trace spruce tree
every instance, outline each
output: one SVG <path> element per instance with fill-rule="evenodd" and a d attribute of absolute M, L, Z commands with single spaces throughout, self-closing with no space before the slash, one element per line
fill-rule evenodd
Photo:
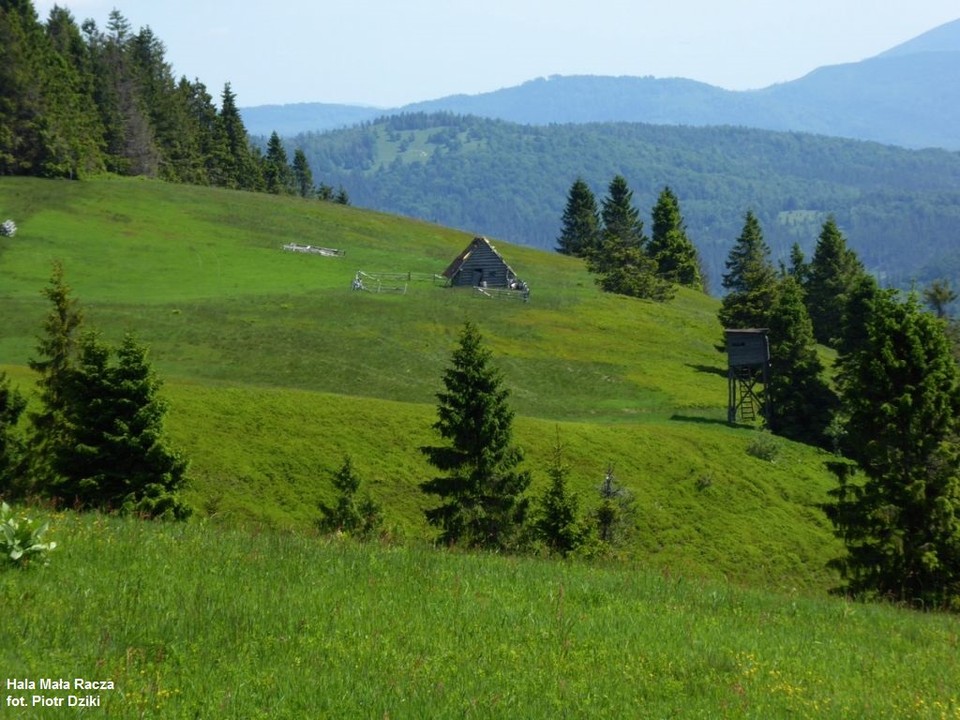
<path fill-rule="evenodd" d="M 0 371 L 0 497 L 8 499 L 23 492 L 20 464 L 23 456 L 22 442 L 16 432 L 16 428 L 26 405 L 26 400 L 17 390 L 12 387 L 9 378 L 4 371 Z"/>
<path fill-rule="evenodd" d="M 805 285 L 807 306 L 813 326 L 815 337 L 819 343 L 836 346 L 844 312 L 844 305 L 848 302 L 851 291 L 865 271 L 855 253 L 847 247 L 846 240 L 837 226 L 834 217 L 830 216 L 823 225 L 813 256 L 807 269 L 807 276 Z"/>
<path fill-rule="evenodd" d="M 55 457 L 58 478 L 52 493 L 77 507 L 120 510 L 144 516 L 183 519 L 191 513 L 179 495 L 186 482 L 187 461 L 165 444 L 163 437 L 163 420 L 168 406 L 159 396 L 160 383 L 147 361 L 145 348 L 128 334 L 116 351 L 116 363 L 111 362 L 111 350 L 92 333 L 86 333 L 80 341 L 77 364 L 70 377 L 66 415 L 70 430 L 69 441 L 60 445 Z"/>
<path fill-rule="evenodd" d="M 745 214 L 745 222 L 741 234 L 731 249 L 725 264 L 727 271 L 723 276 L 722 286 L 729 292 L 723 299 L 718 316 L 723 328 L 732 329 L 765 328 L 769 325 L 771 307 L 776 291 L 776 273 L 770 259 L 770 250 L 765 240 L 758 220 L 751 210 Z"/>
<path fill-rule="evenodd" d="M 643 224 L 638 211 L 633 205 L 632 194 L 623 175 L 616 175 L 610 183 L 607 196 L 602 200 L 603 241 L 600 247 L 588 255 L 588 269 L 599 276 L 597 282 L 604 291 L 635 297 L 664 301 L 672 297 L 674 291 L 670 283 L 657 276 L 657 264 L 646 253 L 647 239 L 643 231 Z"/>
<path fill-rule="evenodd" d="M 550 483 L 539 500 L 539 505 L 533 524 L 535 536 L 552 551 L 565 556 L 576 550 L 583 542 L 585 534 L 578 516 L 579 498 L 568 489 L 567 482 L 569 468 L 563 461 L 563 451 L 558 429 L 556 442 L 553 449 L 552 461 L 548 471 Z"/>
<path fill-rule="evenodd" d="M 370 539 L 381 529 L 383 522 L 381 507 L 368 495 L 358 501 L 357 495 L 360 489 L 361 481 L 355 471 L 351 457 L 346 455 L 342 465 L 333 476 L 333 486 L 337 492 L 336 503 L 332 506 L 320 502 L 321 517 L 317 521 L 318 530 L 325 533 L 342 533 L 355 536 L 360 539 Z"/>
<path fill-rule="evenodd" d="M 661 192 L 652 211 L 652 235 L 647 247 L 647 253 L 657 264 L 657 275 L 673 283 L 703 291 L 704 285 L 700 272 L 700 259 L 696 248 L 687 236 L 685 224 L 680 210 L 678 198 L 669 187 L 665 187 Z"/>
<path fill-rule="evenodd" d="M 315 196 L 316 192 L 313 182 L 312 172 L 304 152 L 301 148 L 296 148 L 294 155 L 294 159 L 292 167 L 294 179 L 294 184 L 297 194 L 304 198 L 309 198 Z"/>
<path fill-rule="evenodd" d="M 294 175 L 288 161 L 288 157 L 282 141 L 277 133 L 273 132 L 268 141 L 266 155 L 263 162 L 263 176 L 267 192 L 275 194 L 289 194 L 294 192 Z"/>
<path fill-rule="evenodd" d="M 32 480 L 41 491 L 51 488 L 58 478 L 54 460 L 69 441 L 71 430 L 67 417 L 70 386 L 76 362 L 77 343 L 83 317 L 77 301 L 71 295 L 71 289 L 65 282 L 62 264 L 55 261 L 51 278 L 44 294 L 52 307 L 43 324 L 44 335 L 37 341 L 37 357 L 28 361 L 28 366 L 39 375 L 37 382 L 40 408 L 29 414 L 32 430 L 29 441 L 29 469 Z"/>
<path fill-rule="evenodd" d="M 860 481 L 847 465 L 836 464 L 839 483 L 826 510 L 846 548 L 846 554 L 835 562 L 845 583 L 843 590 L 857 596 L 884 598 L 929 607 L 960 607 L 960 487 L 958 429 L 960 406 L 960 377 L 941 321 L 922 311 L 914 295 L 901 302 L 891 290 L 877 293 L 866 325 L 866 342 L 844 362 L 841 391 L 846 421 L 845 454 L 855 462 L 864 478 Z"/>
<path fill-rule="evenodd" d="M 557 252 L 578 257 L 587 257 L 599 247 L 601 241 L 600 218 L 595 196 L 585 181 L 578 176 L 569 190 L 567 204 L 563 213 L 561 234 L 557 239 Z"/>
<path fill-rule="evenodd" d="M 521 450 L 512 443 L 512 413 L 507 404 L 509 393 L 498 370 L 491 365 L 491 352 L 484 346 L 478 329 L 469 321 L 464 327 L 448 368 L 443 375 L 444 390 L 438 393 L 438 420 L 433 426 L 445 444 L 420 448 L 430 463 L 443 474 L 420 484 L 422 491 L 440 498 L 442 504 L 426 511 L 427 521 L 440 531 L 439 542 L 482 548 L 502 550 L 514 547 L 526 518 L 528 502 L 524 494 L 530 483 L 530 472 L 518 469 L 523 457 Z"/>
<path fill-rule="evenodd" d="M 830 423 L 837 400 L 822 376 L 824 368 L 817 354 L 811 324 L 804 302 L 802 289 L 794 277 L 786 276 L 779 284 L 776 299 L 770 311 L 769 334 L 771 362 L 769 383 L 765 389 L 769 403 L 768 427 L 773 433 L 795 440 L 817 445 L 826 445 L 825 432 Z"/>

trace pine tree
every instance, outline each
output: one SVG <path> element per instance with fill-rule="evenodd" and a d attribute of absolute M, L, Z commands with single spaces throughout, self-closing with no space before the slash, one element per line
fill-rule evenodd
<path fill-rule="evenodd" d="M 585 181 L 578 177 L 569 190 L 567 204 L 563 213 L 561 234 L 557 239 L 557 252 L 578 257 L 587 257 L 599 247 L 601 240 L 600 217 L 595 196 Z"/>
<path fill-rule="evenodd" d="M 865 478 L 860 482 L 845 464 L 836 464 L 839 485 L 825 509 L 846 547 L 846 555 L 835 562 L 845 582 L 844 590 L 858 596 L 885 598 L 930 607 L 960 607 L 960 490 L 958 426 L 960 407 L 960 379 L 942 323 L 921 309 L 914 295 L 901 302 L 892 291 L 877 293 L 867 324 L 866 343 L 844 362 L 841 392 L 846 418 L 845 454 L 855 462 Z"/>
<path fill-rule="evenodd" d="M 810 320 L 804 303 L 803 292 L 794 276 L 787 276 L 779 283 L 777 296 L 770 313 L 769 334 L 771 361 L 770 380 L 765 390 L 769 403 L 768 426 L 773 433 L 795 440 L 817 445 L 826 445 L 825 432 L 830 423 L 837 400 L 822 376 L 824 368 L 817 354 Z"/>
<path fill-rule="evenodd" d="M 824 223 L 815 251 L 807 270 L 808 274 L 805 286 L 807 307 L 814 329 L 814 335 L 818 342 L 836 347 L 837 333 L 841 325 L 845 305 L 854 286 L 865 271 L 855 253 L 847 247 L 845 238 L 837 226 L 834 217 L 830 216 Z"/>
<path fill-rule="evenodd" d="M 700 259 L 696 248 L 687 236 L 685 224 L 680 210 L 678 198 L 669 187 L 665 187 L 661 192 L 652 211 L 652 235 L 647 247 L 647 253 L 657 265 L 656 273 L 662 278 L 673 283 L 703 291 L 704 284 L 700 272 Z"/>
<path fill-rule="evenodd" d="M 187 461 L 167 447 L 163 440 L 163 421 L 167 407 L 158 395 L 160 384 L 146 359 L 146 349 L 128 334 L 116 351 L 116 363 L 111 363 L 111 350 L 92 333 L 86 333 L 79 343 L 78 361 L 69 381 L 66 414 L 70 430 L 69 441 L 60 445 L 55 457 L 58 478 L 52 493 L 78 507 L 121 510 L 150 517 L 185 518 L 191 513 L 179 495 L 186 482 Z"/>
<path fill-rule="evenodd" d="M 723 277 L 722 286 L 730 292 L 724 297 L 718 316 L 723 328 L 732 329 L 764 328 L 768 326 L 770 318 L 770 308 L 776 293 L 776 273 L 770 259 L 770 250 L 764 238 L 759 222 L 752 211 L 747 211 L 743 230 L 731 250 L 725 264 L 727 272 Z"/>
<path fill-rule="evenodd" d="M 584 532 L 578 517 L 578 497 L 567 488 L 567 478 L 570 468 L 563 462 L 562 447 L 558 428 L 556 444 L 553 449 L 552 463 L 548 469 L 550 484 L 540 498 L 538 510 L 533 525 L 536 537 L 555 553 L 565 556 L 576 550 L 584 540 Z"/>
<path fill-rule="evenodd" d="M 383 521 L 381 508 L 369 495 L 358 501 L 357 496 L 361 482 L 354 469 L 352 459 L 346 456 L 342 465 L 334 475 L 333 485 L 337 492 L 336 504 L 332 507 L 320 502 L 321 517 L 317 522 L 317 526 L 320 531 L 326 533 L 340 532 L 363 539 L 368 539 L 376 535 L 382 527 Z"/>
<path fill-rule="evenodd" d="M 51 278 L 44 294 L 53 306 L 43 324 L 44 336 L 40 338 L 36 350 L 39 357 L 28 360 L 29 367 L 40 375 L 37 381 L 40 409 L 29 414 L 32 430 L 29 442 L 30 475 L 40 491 L 53 487 L 57 479 L 54 460 L 69 440 L 71 430 L 67 417 L 70 384 L 76 361 L 76 351 L 79 331 L 83 321 L 83 315 L 76 300 L 71 297 L 71 290 L 65 281 L 62 264 L 55 261 Z"/>
<path fill-rule="evenodd" d="M 512 413 L 507 404 L 509 394 L 498 371 L 490 364 L 491 352 L 483 346 L 481 335 L 475 326 L 468 322 L 461 333 L 459 345 L 453 353 L 451 365 L 443 374 L 444 390 L 438 393 L 438 420 L 433 426 L 446 444 L 420 448 L 430 463 L 443 475 L 421 483 L 422 492 L 440 497 L 442 505 L 426 510 L 427 521 L 440 530 L 439 540 L 444 543 L 499 550 L 513 548 L 526 518 L 528 500 L 523 496 L 530 483 L 529 471 L 517 469 L 522 460 L 522 451 L 512 444 Z"/>

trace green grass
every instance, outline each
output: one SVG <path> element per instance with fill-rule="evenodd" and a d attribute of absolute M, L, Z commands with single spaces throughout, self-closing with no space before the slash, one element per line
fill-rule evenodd
<path fill-rule="evenodd" d="M 772 463 L 747 453 L 756 431 L 726 426 L 724 359 L 718 352 L 717 300 L 685 290 L 664 305 L 601 294 L 579 260 L 496 241 L 497 247 L 533 290 L 530 303 L 495 301 L 426 283 L 409 283 L 406 295 L 376 295 L 349 290 L 356 270 L 440 273 L 472 236 L 419 222 L 332 204 L 126 179 L 106 179 L 80 183 L 0 178 L 0 214 L 18 222 L 17 237 L 0 239 L 0 364 L 27 393 L 34 380 L 26 367 L 48 308 L 41 293 L 58 258 L 90 324 L 112 341 L 131 329 L 151 348 L 151 362 L 164 379 L 170 439 L 192 459 L 190 499 L 199 512 L 239 523 L 300 530 L 310 527 L 318 501 L 330 498 L 330 476 L 349 453 L 365 485 L 386 508 L 387 522 L 406 538 L 428 535 L 422 511 L 428 502 L 417 486 L 432 473 L 417 448 L 437 440 L 431 430 L 440 378 L 465 320 L 477 322 L 512 393 L 516 440 L 525 448 L 537 493 L 546 483 L 545 471 L 558 426 L 582 506 L 591 506 L 608 464 L 638 499 L 639 529 L 627 556 L 665 570 L 773 588 L 822 592 L 835 582 L 823 565 L 841 549 L 818 508 L 831 484 L 820 453 L 785 441 Z M 329 259 L 280 251 L 287 241 L 341 248 L 347 256 Z"/>
<path fill-rule="evenodd" d="M 102 705 L 89 716 L 119 718 L 601 718 L 624 717 L 743 718 L 960 718 L 960 667 L 956 662 L 960 629 L 955 618 L 790 594 L 772 595 L 630 566 L 608 566 L 450 553 L 413 544 L 402 547 L 360 546 L 301 533 L 239 532 L 208 524 L 155 524 L 69 513 L 55 515 L 51 538 L 60 543 L 48 566 L 0 570 L 0 601 L 9 611 L 0 627 L 0 666 L 13 678 L 81 678 L 113 681 L 116 689 L 99 693 Z M 74 716 L 62 709 L 3 713 L 5 717 L 57 718 Z M 4 692 L 31 700 L 33 692 Z"/>

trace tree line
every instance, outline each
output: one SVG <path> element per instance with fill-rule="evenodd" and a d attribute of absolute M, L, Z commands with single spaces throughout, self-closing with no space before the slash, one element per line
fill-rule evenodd
<path fill-rule="evenodd" d="M 45 23 L 40 23 L 31 0 L 0 0 L 0 174 L 79 179 L 103 172 L 160 178 L 166 181 L 314 197 L 348 203 L 348 196 L 341 186 L 338 191 L 323 183 L 315 187 L 306 157 L 299 148 L 290 164 L 279 137 L 274 133 L 264 153 L 248 136 L 229 82 L 224 85 L 218 109 L 203 82 L 174 77 L 162 43 L 147 26 L 134 33 L 129 21 L 114 8 L 104 29 L 88 18 L 79 25 L 68 9 L 55 5 Z"/>
<path fill-rule="evenodd" d="M 844 582 L 838 590 L 860 597 L 882 598 L 922 607 L 960 609 L 960 374 L 957 363 L 956 328 L 946 316 L 945 305 L 957 297 L 945 283 L 934 283 L 922 295 L 935 313 L 924 309 L 919 294 L 881 288 L 848 245 L 833 216 L 824 223 L 811 259 L 807 261 L 798 245 L 793 248 L 790 263 L 775 269 L 757 217 L 748 211 L 742 231 L 729 254 L 722 286 L 727 291 L 717 317 L 724 328 L 765 328 L 769 330 L 770 368 L 766 424 L 773 433 L 830 449 L 835 457 L 829 464 L 838 482 L 823 508 L 847 551 L 832 563 Z M 819 343 L 837 351 L 830 383 L 816 347 Z"/>
<path fill-rule="evenodd" d="M 647 238 L 639 212 L 633 204 L 633 193 L 624 177 L 618 174 L 611 181 L 599 210 L 594 193 L 581 176 L 576 179 L 569 190 L 556 249 L 560 253 L 584 258 L 590 271 L 598 275 L 597 283 L 604 291 L 661 301 L 671 298 L 676 284 L 703 291 L 707 288 L 698 250 L 688 237 L 677 197 L 668 186 L 662 190 L 652 211 L 652 236 Z"/>
<path fill-rule="evenodd" d="M 333 184 L 344 183 L 357 205 L 419 218 L 544 249 L 554 248 L 570 180 L 580 174 L 593 189 L 604 188 L 616 171 L 629 179 L 637 197 L 652 203 L 665 184 L 682 198 L 688 232 L 696 239 L 712 289 L 719 290 L 726 255 L 741 226 L 743 209 L 750 206 L 762 224 L 775 258 L 787 258 L 795 241 L 809 254 L 826 215 L 833 213 L 867 267 L 890 284 L 908 288 L 912 280 L 927 283 L 938 277 L 960 280 L 960 254 L 949 248 L 960 221 L 960 198 L 955 181 L 960 165 L 958 154 L 940 150 L 916 151 L 818 135 L 766 131 L 735 127 L 684 127 L 626 123 L 602 123 L 538 126 L 443 113 L 407 113 L 340 130 L 300 134 L 288 140 L 303 148 L 313 168 Z M 407 142 L 418 152 L 400 152 Z"/>

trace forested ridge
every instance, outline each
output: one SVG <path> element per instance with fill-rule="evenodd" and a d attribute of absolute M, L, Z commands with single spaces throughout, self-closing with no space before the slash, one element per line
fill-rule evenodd
<path fill-rule="evenodd" d="M 314 172 L 350 188 L 352 201 L 359 205 L 412 216 L 537 247 L 554 248 L 558 236 L 567 188 L 580 175 L 596 193 L 617 173 L 627 177 L 641 211 L 651 208 L 663 186 L 671 186 L 683 204 L 689 235 L 699 249 L 715 288 L 722 271 L 724 258 L 740 228 L 744 211 L 752 210 L 763 224 L 775 258 L 786 260 L 794 241 L 811 250 L 823 221 L 832 213 L 869 270 L 887 283 L 905 286 L 943 276 L 956 279 L 960 272 L 960 254 L 956 245 L 960 223 L 960 154 L 939 150 L 915 150 L 808 134 L 765 131 L 736 127 L 693 128 L 624 123 L 530 126 L 466 116 L 416 113 L 387 117 L 346 130 L 298 135 L 287 142 L 303 149 Z"/>
<path fill-rule="evenodd" d="M 78 23 L 69 10 L 55 5 L 45 22 L 40 21 L 31 0 L 0 0 L 0 174 L 78 179 L 104 172 L 160 178 L 167 181 L 259 191 L 299 193 L 306 184 L 312 193 L 312 179 L 289 164 L 279 139 L 265 154 L 251 144 L 229 83 L 221 90 L 219 108 L 200 79 L 175 78 L 163 44 L 147 26 L 134 31 L 130 22 L 115 8 L 103 30 L 90 19 Z"/>

